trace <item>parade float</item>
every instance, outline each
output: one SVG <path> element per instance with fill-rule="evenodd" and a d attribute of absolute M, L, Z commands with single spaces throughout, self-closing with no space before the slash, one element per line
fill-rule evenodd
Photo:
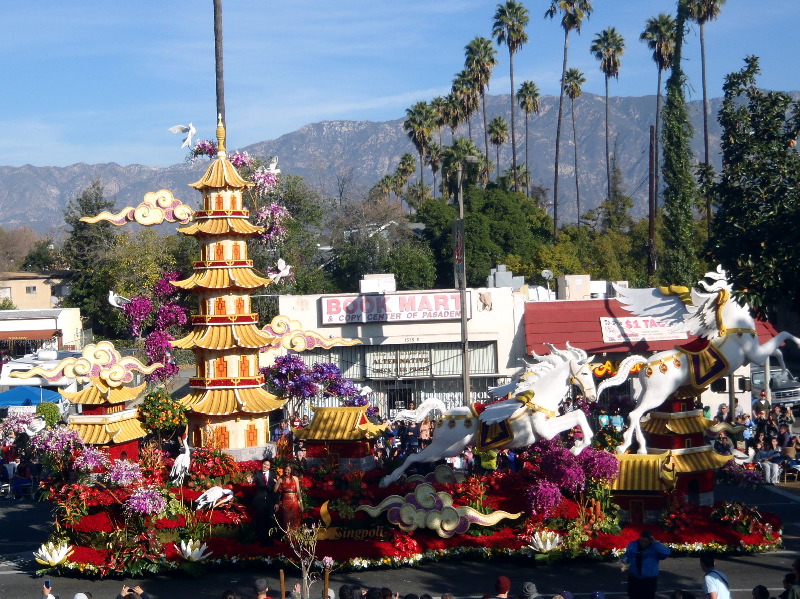
<path fill-rule="evenodd" d="M 292 332 L 288 316 L 261 331 L 250 307 L 249 292 L 271 281 L 253 272 L 244 241 L 259 228 L 249 223 L 240 193 L 248 184 L 226 157 L 224 128 L 219 125 L 217 156 L 196 188 L 203 192 L 204 208 L 196 213 L 164 191 L 141 207 L 99 217 L 118 223 L 164 219 L 188 225 L 181 232 L 199 238 L 202 255 L 191 276 L 173 284 L 197 294 L 201 312 L 192 318 L 193 332 L 171 344 L 195 351 L 198 372 L 182 405 L 188 412 L 190 434 L 183 437 L 184 453 L 172 457 L 157 443 L 145 443 L 128 460 L 66 427 L 44 428 L 29 440 L 51 475 L 41 483 L 41 494 L 55 505 L 52 538 L 35 555 L 43 569 L 97 576 L 128 575 L 184 570 L 197 573 L 207 566 L 241 564 L 296 564 L 306 577 L 310 569 L 393 567 L 456 557 L 528 560 L 615 557 L 645 528 L 658 529 L 658 538 L 677 552 L 746 552 L 773 549 L 782 541 L 778 519 L 741 504 L 712 502 L 708 492 L 709 474 L 722 463 L 703 447 L 691 448 L 704 424 L 681 400 L 743 361 L 761 361 L 789 337 L 786 333 L 760 347 L 749 312 L 730 298 L 730 287 L 721 275 L 707 292 L 678 296 L 673 317 L 694 320 L 705 347 L 652 358 L 635 357 L 625 361 L 615 376 L 595 388 L 592 357 L 568 344 L 535 358 L 517 379 L 493 390 L 496 400 L 440 411 L 430 445 L 394 463 L 370 464 L 369 443 L 385 433 L 332 364 L 308 367 L 290 353 L 264 372 L 257 369 L 258 351 L 281 346 L 278 329 L 301 345 L 327 342 L 315 335 Z M 268 440 L 268 413 L 295 398 L 308 401 L 324 389 L 342 400 L 342 407 L 319 409 L 312 425 L 296 434 L 314 450 L 300 480 L 304 496 L 303 524 L 269 547 L 257 544 L 250 501 L 254 493 L 251 473 L 260 467 L 256 450 Z M 560 403 L 574 385 L 593 403 L 601 391 L 626 379 L 635 365 L 644 384 L 627 431 L 617 444 L 607 430 L 593 431 L 585 408 L 561 413 Z M 443 462 L 473 448 L 478 453 L 517 451 L 513 464 L 488 473 L 454 471 Z M 137 389 L 108 390 L 93 379 L 93 391 L 74 398 L 110 413 Z M 278 444 L 275 466 L 280 470 L 294 459 L 288 440 Z M 658 508 L 637 508 L 629 496 L 643 493 L 657 499 Z M 638 418 L 666 402 L 666 406 L 645 425 Z M 29 423 L 14 421 L 2 425 L 24 431 Z M 638 454 L 625 453 L 636 434 Z M 648 289 L 651 302 L 663 300 Z M 422 405 L 413 418 L 423 419 Z M 647 308 L 642 295 L 636 307 Z"/>

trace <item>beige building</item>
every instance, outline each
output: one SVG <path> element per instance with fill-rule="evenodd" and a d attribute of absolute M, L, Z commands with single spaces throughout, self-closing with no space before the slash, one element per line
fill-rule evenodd
<path fill-rule="evenodd" d="M 41 349 L 50 350 L 81 350 L 83 330 L 79 308 L 54 308 L 38 310 L 0 310 L 0 351 L 15 357 L 35 352 Z"/>
<path fill-rule="evenodd" d="M 46 310 L 58 306 L 60 299 L 64 297 L 68 291 L 65 281 L 70 275 L 70 271 L 47 271 L 43 272 L 8 272 L 0 273 L 0 299 L 10 299 L 19 310 Z"/>
<path fill-rule="evenodd" d="M 290 296 L 279 296 L 279 312 L 301 322 L 304 330 L 316 330 L 326 338 L 339 337 L 362 340 L 361 345 L 303 352 L 298 355 L 307 363 L 332 362 L 340 367 L 343 376 L 374 391 L 373 402 L 383 415 L 391 415 L 431 397 L 441 399 L 449 407 L 463 405 L 461 323 L 460 299 L 458 290 Z M 489 400 L 488 388 L 506 382 L 523 367 L 525 344 L 522 322 L 525 298 L 508 287 L 468 290 L 468 330 L 472 394 L 471 401 Z"/>

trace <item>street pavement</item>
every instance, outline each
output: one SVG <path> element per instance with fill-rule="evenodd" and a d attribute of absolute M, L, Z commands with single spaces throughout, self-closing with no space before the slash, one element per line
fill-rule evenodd
<path fill-rule="evenodd" d="M 461 560 L 427 564 L 412 568 L 331 574 L 331 585 L 335 590 L 344 583 L 386 587 L 401 593 L 429 593 L 436 597 L 448 592 L 459 598 L 478 597 L 494 592 L 494 580 L 499 574 L 507 575 L 512 581 L 512 594 L 520 594 L 524 581 L 533 581 L 545 598 L 566 589 L 582 599 L 599 589 L 612 598 L 625 596 L 625 579 L 617 563 L 584 561 L 543 565 Z M 765 584 L 774 596 L 782 591 L 781 582 L 795 556 L 800 555 L 800 482 L 747 490 L 722 486 L 717 487 L 717 499 L 742 501 L 778 515 L 784 523 L 784 548 L 776 552 L 754 555 L 726 557 L 718 560 L 717 567 L 729 575 L 733 599 L 751 599 L 751 589 L 758 584 Z M 75 577 L 51 577 L 54 590 L 63 599 L 71 599 L 76 592 L 91 592 L 95 599 L 113 599 L 120 590 L 123 583 L 131 586 L 138 584 L 154 599 L 189 597 L 200 599 L 219 598 L 225 589 L 234 589 L 245 599 L 252 596 L 248 589 L 256 577 L 266 577 L 270 584 L 272 598 L 277 596 L 277 570 L 266 568 L 214 570 L 200 578 L 191 578 L 178 574 L 137 579 L 92 580 Z M 43 579 L 35 576 L 36 566 L 31 553 L 48 537 L 51 516 L 49 504 L 0 500 L 0 599 L 39 598 Z M 662 563 L 662 574 L 659 581 L 659 596 L 668 597 L 674 589 L 691 590 L 701 599 L 701 572 L 697 558 L 669 558 Z M 321 582 L 312 587 L 312 596 L 320 596 Z M 288 587 L 298 580 L 287 572 Z"/>

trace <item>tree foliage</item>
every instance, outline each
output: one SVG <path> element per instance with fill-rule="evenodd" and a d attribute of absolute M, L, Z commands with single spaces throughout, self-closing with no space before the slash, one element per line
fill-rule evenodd
<path fill-rule="evenodd" d="M 800 157 L 795 146 L 800 130 L 800 105 L 786 93 L 764 91 L 756 88 L 756 77 L 759 73 L 758 59 L 752 56 L 747 58 L 743 69 L 727 76 L 724 88 L 724 98 L 720 116 L 722 131 L 723 172 L 714 190 L 718 208 L 714 221 L 714 235 L 711 247 L 714 258 L 732 275 L 743 298 L 755 309 L 763 313 L 786 300 L 796 303 L 800 298 L 800 182 Z"/>

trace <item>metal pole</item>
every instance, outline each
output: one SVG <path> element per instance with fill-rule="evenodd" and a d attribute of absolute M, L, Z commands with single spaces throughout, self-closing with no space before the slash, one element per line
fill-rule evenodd
<path fill-rule="evenodd" d="M 463 396 L 464 405 L 469 405 L 471 398 L 470 371 L 467 310 L 466 275 L 466 269 L 464 233 L 463 171 L 463 164 L 459 161 L 457 168 L 458 196 L 458 204 L 461 236 L 458 241 L 461 259 L 458 276 L 460 303 L 462 354 L 462 374 Z"/>
<path fill-rule="evenodd" d="M 649 133 L 650 137 L 649 152 L 649 214 L 648 241 L 648 276 L 653 277 L 657 267 L 655 249 L 655 228 L 656 196 L 657 182 L 655 176 L 656 165 L 655 150 L 655 127 L 651 125 Z"/>

